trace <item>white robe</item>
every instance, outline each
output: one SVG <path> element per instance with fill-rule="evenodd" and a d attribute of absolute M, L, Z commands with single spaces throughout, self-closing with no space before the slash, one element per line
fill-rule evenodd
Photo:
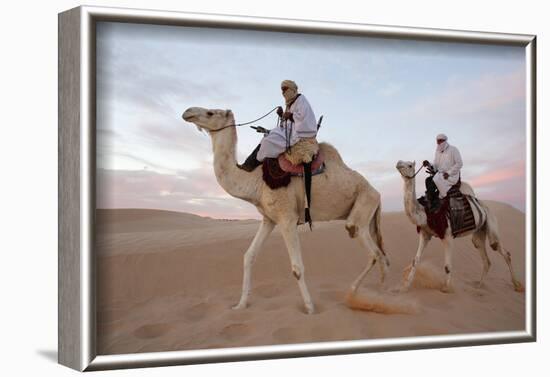
<path fill-rule="evenodd" d="M 460 175 L 460 170 L 463 165 L 462 159 L 460 153 L 457 148 L 449 144 L 442 152 L 436 150 L 433 165 L 437 172 L 434 177 L 433 180 L 439 191 L 440 198 L 444 198 L 451 187 L 458 182 Z M 448 179 L 443 178 L 443 173 L 448 173 L 449 175 Z"/>
<path fill-rule="evenodd" d="M 289 110 L 293 115 L 294 123 L 289 120 L 285 122 L 283 120 L 282 125 L 287 125 L 287 134 L 290 130 L 290 145 L 293 145 L 303 138 L 315 137 L 317 133 L 317 125 L 314 113 L 310 105 L 305 96 L 301 94 L 291 106 Z M 273 158 L 277 157 L 286 150 L 287 143 L 286 142 L 285 127 L 279 127 L 271 130 L 262 140 L 260 148 L 257 155 L 257 160 L 262 161 L 266 158 Z"/>

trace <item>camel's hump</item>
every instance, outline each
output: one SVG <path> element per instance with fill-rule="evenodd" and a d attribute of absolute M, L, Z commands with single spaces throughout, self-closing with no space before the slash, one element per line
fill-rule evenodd
<path fill-rule="evenodd" d="M 325 160 L 338 161 L 342 163 L 343 163 L 343 161 L 339 153 L 335 147 L 328 143 L 324 142 L 320 143 L 319 142 L 319 147 L 322 151 L 325 157 Z"/>

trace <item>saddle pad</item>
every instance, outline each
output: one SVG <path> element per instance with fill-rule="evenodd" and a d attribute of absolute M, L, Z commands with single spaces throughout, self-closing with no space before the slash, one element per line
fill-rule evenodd
<path fill-rule="evenodd" d="M 279 165 L 282 170 L 289 173 L 295 174 L 303 174 L 303 165 L 294 165 L 289 161 L 285 158 L 285 154 L 281 154 L 278 158 Z M 315 172 L 320 169 L 324 161 L 324 155 L 320 149 L 318 153 L 315 157 L 312 163 L 312 172 Z"/>
<path fill-rule="evenodd" d="M 423 201 L 418 200 L 420 204 L 423 204 L 425 212 L 427 216 L 427 222 L 428 226 L 436 235 L 438 237 L 442 239 L 445 237 L 445 234 L 448 227 L 448 220 L 449 202 L 447 198 L 443 198 L 438 209 L 434 211 L 429 211 L 427 207 L 427 202 L 424 206 Z M 420 228 L 421 227 L 417 226 L 417 232 L 420 232 Z"/>
<path fill-rule="evenodd" d="M 275 189 L 288 186 L 291 180 L 291 174 L 282 170 L 279 165 L 279 162 L 277 158 L 265 158 L 262 164 L 263 180 L 271 189 Z"/>
<path fill-rule="evenodd" d="M 427 223 L 429 227 L 439 238 L 443 239 L 450 222 L 451 232 L 454 238 L 464 233 L 476 228 L 475 220 L 472 209 L 467 196 L 456 190 L 441 200 L 441 205 L 436 211 L 428 211 L 428 204 L 424 197 L 418 199 L 418 202 L 423 206 L 427 216 Z M 417 227 L 417 232 L 420 232 L 420 227 Z"/>
<path fill-rule="evenodd" d="M 280 155 L 279 158 L 265 158 L 262 164 L 263 180 L 271 189 L 275 189 L 288 186 L 291 181 L 291 176 L 303 176 L 303 165 L 298 166 L 292 165 Z M 324 161 L 324 157 L 320 151 L 312 164 L 312 176 L 323 173 L 325 168 Z M 287 161 L 288 164 L 293 167 L 292 170 L 288 171 L 281 169 L 281 160 Z"/>
<path fill-rule="evenodd" d="M 472 209 L 467 196 L 462 194 L 460 197 L 456 197 L 450 200 L 457 202 L 450 205 L 449 213 L 451 222 L 451 228 L 453 237 L 457 237 L 459 235 L 476 228 L 475 220 Z"/>

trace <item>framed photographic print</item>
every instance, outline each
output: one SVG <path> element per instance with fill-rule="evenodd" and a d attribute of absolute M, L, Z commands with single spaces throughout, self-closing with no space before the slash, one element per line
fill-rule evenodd
<path fill-rule="evenodd" d="M 536 336 L 535 300 L 536 162 L 535 36 L 110 8 L 80 7 L 59 14 L 59 363 L 78 370 L 91 370 L 534 341 Z"/>

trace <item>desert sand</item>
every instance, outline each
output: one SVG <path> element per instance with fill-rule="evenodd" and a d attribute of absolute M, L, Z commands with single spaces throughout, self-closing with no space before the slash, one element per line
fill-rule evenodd
<path fill-rule="evenodd" d="M 476 287 L 482 268 L 481 260 L 469 237 L 456 239 L 453 260 L 454 293 L 443 293 L 438 288 L 443 280 L 443 254 L 440 241 L 436 238 L 429 244 L 417 273 L 417 282 L 408 293 L 396 293 L 391 290 L 399 286 L 404 269 L 409 265 L 416 251 L 417 239 L 416 230 L 403 213 L 384 213 L 381 218 L 385 249 L 392 263 L 385 286 L 379 286 L 379 269 L 374 269 L 362 285 L 361 294 L 381 295 L 381 299 L 405 309 L 400 314 L 386 314 L 354 310 L 346 305 L 345 297 L 350 285 L 366 264 L 367 256 L 357 241 L 349 238 L 342 221 L 315 223 L 313 233 L 305 226 L 300 227 L 306 281 L 316 306 L 316 314 L 307 315 L 295 280 L 291 273 L 289 259 L 281 236 L 276 228 L 258 257 L 253 269 L 250 307 L 236 312 L 230 308 L 240 300 L 243 256 L 259 224 L 258 220 L 236 221 L 205 218 L 190 214 L 141 209 L 97 210 L 97 227 L 96 240 L 98 293 L 97 298 L 98 354 L 113 354 L 217 348 L 431 335 L 459 334 L 521 330 L 525 328 L 525 293 L 514 292 L 506 265 L 501 257 L 489 248 L 492 266 L 482 287 Z M 525 282 L 525 214 L 503 203 L 487 202 L 497 216 L 504 246 L 512 255 L 513 264 L 519 280 Z"/>

